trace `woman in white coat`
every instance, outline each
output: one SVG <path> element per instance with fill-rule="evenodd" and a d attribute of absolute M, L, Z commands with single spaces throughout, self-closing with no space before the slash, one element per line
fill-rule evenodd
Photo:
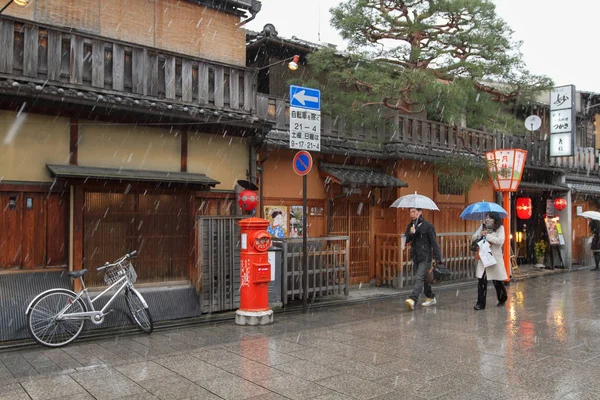
<path fill-rule="evenodd" d="M 496 264 L 485 268 L 481 260 L 477 261 L 476 275 L 478 279 L 478 295 L 477 302 L 473 309 L 478 310 L 485 309 L 486 304 L 487 286 L 488 279 L 493 281 L 497 296 L 498 302 L 497 306 L 503 306 L 507 300 L 507 292 L 503 281 L 507 279 L 506 271 L 504 266 L 502 246 L 505 239 L 505 233 L 501 218 L 499 214 L 495 212 L 489 212 L 485 219 L 484 225 L 480 226 L 476 233 L 472 237 L 473 240 L 479 240 L 484 237 L 489 244 L 494 257 L 496 260 Z"/>

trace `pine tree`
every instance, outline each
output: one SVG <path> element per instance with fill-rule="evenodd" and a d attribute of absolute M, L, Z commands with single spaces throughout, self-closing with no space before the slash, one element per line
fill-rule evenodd
<path fill-rule="evenodd" d="M 309 64 L 314 75 L 323 77 L 319 83 L 323 90 L 325 111 L 355 122 L 376 124 L 397 113 L 425 113 L 429 119 L 453 123 L 461 122 L 470 127 L 509 130 L 521 129 L 508 110 L 516 105 L 529 103 L 538 92 L 553 86 L 550 78 L 532 74 L 526 69 L 519 49 L 521 44 L 512 39 L 513 32 L 502 19 L 497 16 L 493 2 L 489 0 L 349 0 L 331 9 L 331 23 L 349 43 L 348 51 L 342 54 L 330 48 L 325 48 L 310 55 Z"/>

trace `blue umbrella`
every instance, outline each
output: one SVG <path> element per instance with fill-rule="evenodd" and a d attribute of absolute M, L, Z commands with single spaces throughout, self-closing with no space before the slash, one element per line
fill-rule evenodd
<path fill-rule="evenodd" d="M 505 218 L 508 216 L 507 211 L 503 209 L 500 205 L 494 203 L 482 201 L 477 203 L 472 204 L 466 207 L 461 214 L 460 217 L 465 220 L 469 220 L 482 221 L 489 212 L 495 212 L 500 214 L 501 218 Z"/>

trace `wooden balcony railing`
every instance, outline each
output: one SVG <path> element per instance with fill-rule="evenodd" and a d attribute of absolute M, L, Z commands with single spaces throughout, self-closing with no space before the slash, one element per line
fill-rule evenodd
<path fill-rule="evenodd" d="M 256 95 L 256 71 L 248 68 L 222 64 L 147 47 L 140 46 L 27 21 L 0 16 L 0 75 L 15 79 L 54 84 L 59 83 L 69 87 L 92 90 L 101 93 L 131 94 L 137 97 L 146 96 L 153 98 L 249 113 L 255 111 Z"/>
<path fill-rule="evenodd" d="M 574 157 L 549 157 L 549 140 L 540 140 L 536 134 L 514 135 L 501 132 L 492 132 L 461 127 L 429 120 L 425 120 L 408 116 L 398 116 L 384 128 L 370 128 L 366 126 L 348 126 L 343 120 L 322 114 L 321 119 L 321 134 L 323 138 L 332 137 L 383 144 L 393 149 L 395 144 L 409 149 L 419 155 L 419 148 L 426 150 L 438 150 L 440 154 L 453 151 L 461 151 L 481 155 L 486 151 L 501 148 L 520 148 L 528 151 L 527 166 L 553 167 L 575 171 L 587 171 L 600 173 L 600 151 L 586 147 L 576 147 Z M 272 122 L 275 129 L 289 131 L 289 102 L 283 99 L 278 99 L 259 93 L 257 97 L 257 115 Z"/>

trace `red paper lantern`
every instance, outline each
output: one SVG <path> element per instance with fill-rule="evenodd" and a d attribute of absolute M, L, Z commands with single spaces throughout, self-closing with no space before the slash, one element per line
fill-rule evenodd
<path fill-rule="evenodd" d="M 531 218 L 532 216 L 532 202 L 531 198 L 517 198 L 516 203 L 516 209 L 518 219 L 522 219 L 526 220 Z"/>
<path fill-rule="evenodd" d="M 567 203 L 566 199 L 562 198 L 558 198 L 554 200 L 554 204 L 555 208 L 559 211 L 563 210 L 567 207 Z"/>
<path fill-rule="evenodd" d="M 258 203 L 258 197 L 255 191 L 249 190 L 245 190 L 238 194 L 238 204 L 244 212 L 251 212 L 257 207 Z"/>

